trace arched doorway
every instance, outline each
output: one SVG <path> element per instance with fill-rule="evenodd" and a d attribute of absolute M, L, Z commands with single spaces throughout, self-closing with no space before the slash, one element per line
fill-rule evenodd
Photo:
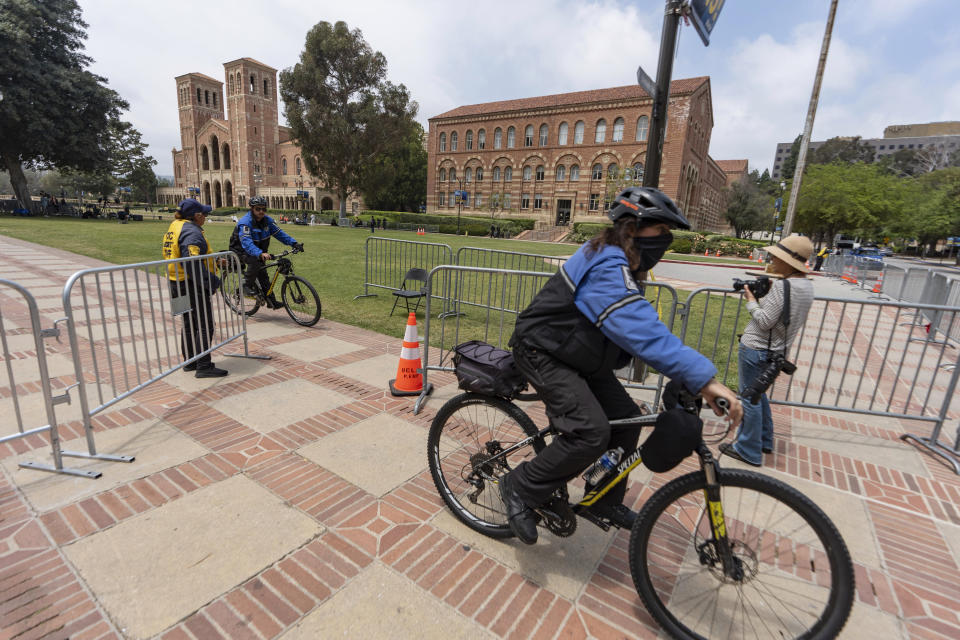
<path fill-rule="evenodd" d="M 222 196 L 221 183 L 218 181 L 214 181 L 214 208 L 221 208 L 223 205 L 223 200 Z"/>
<path fill-rule="evenodd" d="M 225 191 L 225 201 L 227 207 L 233 207 L 233 190 L 231 181 L 226 181 L 224 185 Z M 229 156 L 225 156 L 226 159 Z"/>
<path fill-rule="evenodd" d="M 329 197 L 324 197 L 321 201 L 321 210 L 333 210 L 333 200 Z"/>
<path fill-rule="evenodd" d="M 213 135 L 210 142 L 212 155 L 212 164 L 214 170 L 220 170 L 220 149 L 218 137 Z"/>
<path fill-rule="evenodd" d="M 204 182 L 203 187 L 203 204 L 210 204 L 212 200 L 211 199 L 211 187 L 209 182 Z"/>

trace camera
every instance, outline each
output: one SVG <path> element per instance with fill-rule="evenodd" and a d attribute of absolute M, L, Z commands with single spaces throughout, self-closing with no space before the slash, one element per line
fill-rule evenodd
<path fill-rule="evenodd" d="M 752 404 L 756 404 L 760 401 L 760 396 L 771 386 L 781 371 L 791 376 L 796 370 L 796 365 L 786 359 L 784 354 L 774 353 L 769 355 L 765 367 L 749 387 L 745 389 L 742 395 Z"/>
<path fill-rule="evenodd" d="M 742 291 L 744 287 L 748 288 L 755 298 L 759 299 L 766 295 L 771 290 L 772 282 L 769 276 L 758 276 L 756 279 L 750 280 L 733 279 L 733 289 L 736 291 Z"/>

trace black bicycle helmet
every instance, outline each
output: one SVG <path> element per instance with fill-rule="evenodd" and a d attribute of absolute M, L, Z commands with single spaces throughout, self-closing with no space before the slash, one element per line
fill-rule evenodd
<path fill-rule="evenodd" d="M 609 218 L 615 223 L 624 216 L 628 215 L 634 217 L 643 224 L 662 222 L 679 229 L 690 230 L 690 224 L 674 202 L 660 190 L 648 187 L 630 187 L 621 192 L 614 200 L 608 212 Z"/>
<path fill-rule="evenodd" d="M 249 199 L 249 205 L 252 209 L 255 206 L 260 206 L 267 207 L 268 205 L 267 198 L 263 196 L 254 196 Z"/>

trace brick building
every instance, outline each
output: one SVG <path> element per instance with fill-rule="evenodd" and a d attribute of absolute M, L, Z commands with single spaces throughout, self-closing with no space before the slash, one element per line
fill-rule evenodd
<path fill-rule="evenodd" d="M 173 150 L 174 186 L 158 188 L 158 202 L 173 205 L 187 197 L 194 197 L 215 207 L 245 205 L 249 197 L 260 194 L 267 197 L 272 209 L 334 209 L 340 207 L 337 196 L 324 189 L 313 176 L 308 175 L 300 156 L 300 149 L 291 139 L 290 128 L 279 125 L 279 103 L 277 70 L 250 58 L 241 58 L 224 64 L 226 101 L 223 94 L 224 83 L 201 73 L 189 73 L 175 78 L 182 148 Z M 359 205 L 359 199 L 348 200 L 348 211 Z"/>
<path fill-rule="evenodd" d="M 535 218 L 539 227 L 560 226 L 579 221 L 603 221 L 606 194 L 629 180 L 641 182 L 653 100 L 638 86 L 620 87 L 462 106 L 429 119 L 427 206 L 429 212 L 456 211 L 455 190 L 468 192 L 462 204 L 466 212 Z M 726 203 L 723 191 L 728 179 L 720 165 L 708 156 L 713 117 L 709 77 L 676 79 L 671 86 L 659 188 L 675 199 L 697 229 L 720 231 L 726 228 L 722 215 Z"/>

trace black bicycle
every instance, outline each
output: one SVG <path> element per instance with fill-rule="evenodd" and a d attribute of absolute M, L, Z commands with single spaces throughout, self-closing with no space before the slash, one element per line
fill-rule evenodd
<path fill-rule="evenodd" d="M 318 294 L 313 285 L 303 278 L 294 274 L 292 261 L 285 256 L 301 252 L 294 248 L 275 255 L 273 261 L 265 263 L 264 268 L 268 273 L 272 268 L 273 274 L 265 291 L 259 280 L 255 281 L 256 296 L 244 296 L 242 287 L 243 271 L 229 268 L 223 269 L 221 290 L 228 306 L 236 313 L 251 316 L 257 312 L 261 306 L 272 307 L 273 296 L 278 286 L 278 279 L 283 276 L 282 282 L 279 286 L 280 302 L 279 306 L 283 306 L 293 321 L 302 326 L 312 326 L 317 323 L 321 316 L 321 302 Z"/>
<path fill-rule="evenodd" d="M 657 490 L 643 506 L 632 529 L 629 544 L 629 564 L 635 587 L 648 610 L 662 627 L 674 638 L 834 638 L 843 627 L 852 607 L 855 583 L 852 561 L 840 533 L 825 513 L 806 496 L 779 480 L 751 471 L 722 469 L 702 439 L 696 451 L 701 469 L 675 478 Z M 553 437 L 564 437 L 550 426 L 539 430 L 529 416 L 509 399 L 464 392 L 448 401 L 435 416 L 428 435 L 428 464 L 438 492 L 453 514 L 469 528 L 496 539 L 512 537 L 498 487 L 499 478 L 544 448 Z M 605 530 L 617 525 L 590 512 L 589 507 L 621 481 L 642 461 L 638 448 L 623 455 L 618 465 L 597 486 L 585 485 L 583 497 L 571 503 L 567 486 L 560 490 L 538 510 L 539 526 L 562 538 L 575 532 L 579 515 Z M 616 426 L 653 426 L 657 414 L 612 421 Z M 681 394 L 681 406 L 695 415 L 700 412 L 694 398 Z"/>

